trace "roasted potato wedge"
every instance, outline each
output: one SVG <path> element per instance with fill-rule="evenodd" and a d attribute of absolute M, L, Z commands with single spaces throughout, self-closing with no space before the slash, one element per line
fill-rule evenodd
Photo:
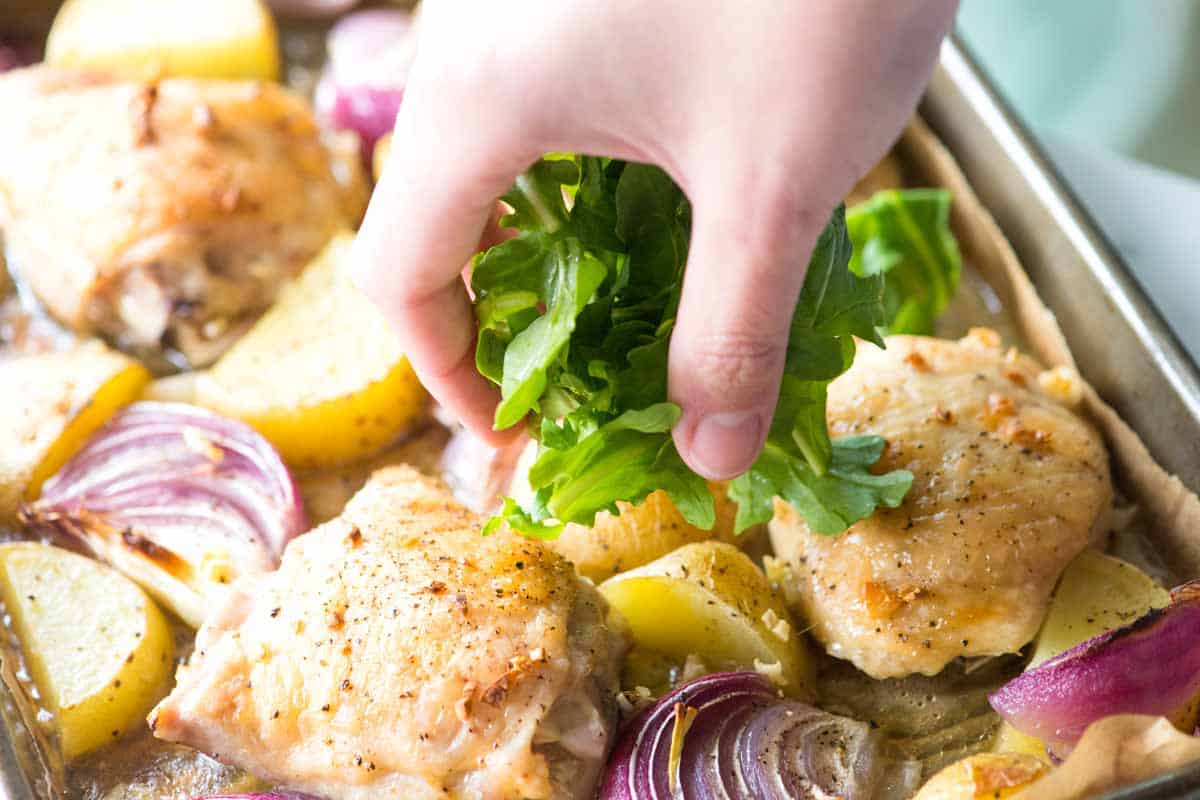
<path fill-rule="evenodd" d="M 140 721 L 166 691 L 173 670 L 174 645 L 170 629 L 161 611 L 140 588 L 116 571 L 83 556 L 56 547 L 32 542 L 0 545 L 0 592 L 36 686 L 56 721 L 63 755 L 68 761 L 113 740 Z"/>
<path fill-rule="evenodd" d="M 70 351 L 12 357 L 0 362 L 0 522 L 14 523 L 21 502 L 36 499 L 43 482 L 57 471 L 97 428 L 110 418 L 116 410 L 136 399 L 151 377 L 137 362 L 96 342 L 90 342 Z"/>
<path fill-rule="evenodd" d="M 637 505 L 619 503 L 620 514 L 599 513 L 591 527 L 569 523 L 557 538 L 547 543 L 556 551 L 572 562 L 579 574 L 599 583 L 623 571 L 640 567 L 685 545 L 714 539 L 740 545 L 753 541 L 761 535 L 761 531 L 747 531 L 741 537 L 733 533 L 737 507 L 729 498 L 724 483 L 710 482 L 716 510 L 716 523 L 711 531 L 697 528 L 686 521 L 664 491 L 653 492 Z M 533 498 L 526 476 L 537 454 L 537 444 L 531 441 L 518 460 L 510 490 L 512 495 L 523 500 Z"/>
<path fill-rule="evenodd" d="M 347 233 L 335 237 L 293 285 L 285 288 L 275 306 L 207 372 L 196 378 L 195 402 L 228 416 L 241 419 L 259 430 L 294 468 L 303 469 L 333 466 L 371 457 L 410 430 L 424 408 L 425 394 L 387 323 L 370 301 L 351 282 L 345 268 L 354 235 Z"/>
<path fill-rule="evenodd" d="M 392 140 L 392 134 L 384 134 L 374 146 L 371 159 L 372 163 L 372 172 L 375 181 L 379 181 L 391 150 Z"/>
<path fill-rule="evenodd" d="M 712 531 L 700 529 L 687 522 L 664 492 L 656 491 L 635 507 L 621 502 L 619 516 L 604 512 L 597 515 L 593 528 L 574 524 L 567 525 L 559 537 L 549 543 L 552 548 L 574 563 L 579 574 L 599 583 L 623 571 L 639 567 L 665 555 L 684 545 L 716 539 L 730 543 L 739 542 L 733 531 L 736 504 L 729 500 L 722 485 L 711 483 L 717 510 L 717 522 Z"/>
<path fill-rule="evenodd" d="M 1045 619 L 1037 636 L 1029 667 L 1035 666 L 1084 641 L 1105 631 L 1129 624 L 1155 608 L 1165 608 L 1170 602 L 1170 593 L 1134 565 L 1092 549 L 1087 549 L 1071 562 L 1060 579 Z"/>
<path fill-rule="evenodd" d="M 199 78 L 277 80 L 281 71 L 277 31 L 271 13 L 260 0 L 211 0 L 202 4 L 184 0 L 67 0 L 55 19 L 47 41 L 46 61 L 61 66 L 100 69 L 135 77 L 190 77 Z"/>
<path fill-rule="evenodd" d="M 1028 755 L 1049 764 L 1050 762 L 1045 743 L 1037 738 L 1021 732 L 1014 728 L 1006 722 L 1002 722 L 992 742 L 991 751 L 998 753 L 1011 753 Z"/>
<path fill-rule="evenodd" d="M 640 568 L 619 574 L 599 585 L 601 593 L 629 624 L 635 645 L 643 651 L 662 654 L 682 665 L 691 657 L 700 659 L 707 670 L 759 669 L 788 693 L 797 696 L 810 696 L 814 686 L 814 665 L 804 639 L 791 623 L 788 612 L 763 573 L 746 554 L 728 543 L 710 541 L 686 545 Z"/>
<path fill-rule="evenodd" d="M 152 380 L 145 388 L 140 399 L 161 402 L 177 402 L 195 404 L 196 388 L 196 382 L 202 373 L 197 371 L 191 371 L 166 376 Z"/>
<path fill-rule="evenodd" d="M 1020 753 L 980 753 L 951 764 L 937 773 L 923 786 L 912 800 L 1001 800 L 1022 791 L 1051 770 L 1048 763 Z"/>
<path fill-rule="evenodd" d="M 1034 649 L 1027 668 L 1034 667 L 1102 632 L 1129 624 L 1155 608 L 1162 608 L 1170 604 L 1170 593 L 1134 565 L 1089 548 L 1072 561 L 1060 578 L 1043 624 L 1035 640 Z M 1032 756 L 1048 763 L 1045 743 L 1003 722 L 993 741 L 991 750 L 1000 753 L 1019 753 Z M 1176 721 L 1193 723 L 1197 707 L 1191 706 L 1183 712 L 1189 718 Z"/>

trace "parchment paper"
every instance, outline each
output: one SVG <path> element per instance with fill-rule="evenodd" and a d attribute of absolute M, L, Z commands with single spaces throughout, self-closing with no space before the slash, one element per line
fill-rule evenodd
<path fill-rule="evenodd" d="M 965 260 L 987 281 L 1014 320 L 1024 348 L 1048 366 L 1076 366 L 1068 345 L 1051 311 L 1041 301 L 1015 253 L 951 156 L 922 121 L 915 119 L 897 145 L 897 154 L 919 184 L 942 186 L 953 192 L 952 223 Z M 1027 800 L 1064 800 L 1089 797 L 1156 775 L 1200 758 L 1200 739 L 1181 733 L 1162 718 L 1122 714 L 1093 724 L 1065 764 L 1017 796 Z M 1136 433 L 1088 386 L 1083 408 L 1105 437 L 1122 492 L 1147 515 L 1149 537 L 1179 575 L 1188 578 L 1200 577 L 1200 500 L 1175 477 L 1166 473 L 1154 460 Z"/>

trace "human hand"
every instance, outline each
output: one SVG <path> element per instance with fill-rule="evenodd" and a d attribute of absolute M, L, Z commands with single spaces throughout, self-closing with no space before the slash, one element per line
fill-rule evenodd
<path fill-rule="evenodd" d="M 358 237 L 355 274 L 395 327 L 413 366 L 437 400 L 479 434 L 489 432 L 497 393 L 474 369 L 475 323 L 460 271 L 480 243 L 496 200 L 540 154 L 555 151 L 580 152 L 658 164 L 679 184 L 694 205 L 690 254 L 670 351 L 669 394 L 684 412 L 673 433 L 678 451 L 693 470 L 712 479 L 729 478 L 746 470 L 757 457 L 773 415 L 792 315 L 812 247 L 835 205 L 892 143 L 916 105 L 957 4 L 956 0 L 743 0 L 737 3 L 689 0 L 531 0 L 513 5 L 457 0 L 435 0 L 424 7 L 421 36 L 393 139 L 393 150 Z"/>

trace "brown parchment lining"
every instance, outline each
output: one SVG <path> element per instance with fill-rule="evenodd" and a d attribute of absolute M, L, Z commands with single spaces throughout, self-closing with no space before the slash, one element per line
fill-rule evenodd
<path fill-rule="evenodd" d="M 896 153 L 918 183 L 945 187 L 953 193 L 952 224 L 966 262 L 975 268 L 993 289 L 1015 322 L 1024 346 L 1046 366 L 1076 366 L 1066 339 L 1051 312 L 1042 302 L 1007 239 L 973 191 L 951 155 L 920 119 L 914 119 L 897 145 Z M 1093 724 L 1065 764 L 1016 797 L 1043 800 L 1090 797 L 1155 775 L 1200 758 L 1200 739 L 1178 732 L 1163 718 L 1122 714 Z M 1200 577 L 1200 499 L 1156 463 L 1137 434 L 1088 385 L 1084 399 L 1084 411 L 1104 435 L 1121 491 L 1146 515 L 1148 537 L 1181 576 L 1191 578 Z"/>

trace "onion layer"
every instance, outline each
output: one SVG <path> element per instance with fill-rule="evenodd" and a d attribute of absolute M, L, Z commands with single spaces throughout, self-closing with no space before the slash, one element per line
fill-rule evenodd
<path fill-rule="evenodd" d="M 29 42 L 7 42 L 0 39 L 0 73 L 33 64 L 41 59 L 40 48 Z"/>
<path fill-rule="evenodd" d="M 1172 602 L 1167 608 L 1153 610 L 1133 623 L 1095 636 L 1013 679 L 988 697 L 991 705 L 1013 728 L 1044 741 L 1055 756 L 1065 756 L 1092 722 L 1114 714 L 1131 713 L 1166 716 L 1190 732 L 1196 723 L 1196 705 L 1200 689 L 1200 581 L 1186 584 L 1172 591 Z"/>
<path fill-rule="evenodd" d="M 361 138 L 365 155 L 369 156 L 377 141 L 392 130 L 401 102 L 410 64 L 415 53 L 415 38 L 411 15 L 398 9 L 369 9 L 352 13 L 339 20 L 331 30 L 327 42 L 328 61 L 316 88 L 315 102 L 318 113 L 334 128 L 356 131 Z"/>
<path fill-rule="evenodd" d="M 599 796 L 601 800 L 664 800 L 669 797 L 690 800 L 787 800 L 817 796 L 834 796 L 848 799 L 910 795 L 920 774 L 908 763 L 891 761 L 884 738 L 865 723 L 830 714 L 797 701 L 781 699 L 764 676 L 750 672 L 709 674 L 678 687 L 633 719 L 623 733 L 610 760 Z"/>
<path fill-rule="evenodd" d="M 194 406 L 178 403 L 138 402 L 120 411 L 83 446 L 43 487 L 41 498 L 22 510 L 22 520 L 35 531 L 75 539 L 143 585 L 190 624 L 198 625 L 215 596 L 237 576 L 274 569 L 286 543 L 309 526 L 296 485 L 278 453 L 250 427 Z"/>

